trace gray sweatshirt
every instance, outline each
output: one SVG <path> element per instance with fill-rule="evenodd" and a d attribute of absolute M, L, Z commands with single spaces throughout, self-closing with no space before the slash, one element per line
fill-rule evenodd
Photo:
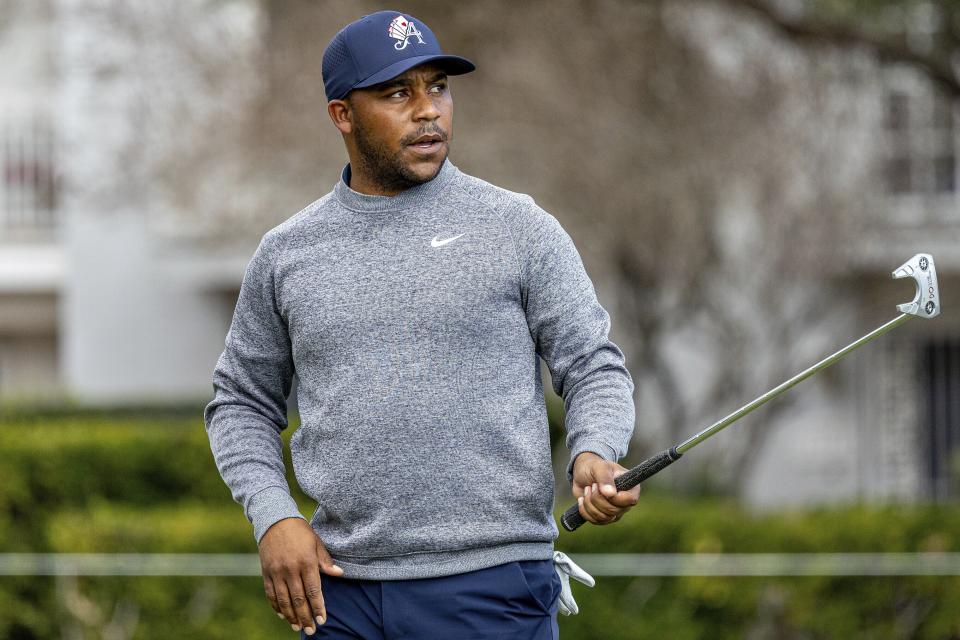
<path fill-rule="evenodd" d="M 203 415 L 217 469 L 252 525 L 257 543 L 272 523 L 301 515 L 286 483 L 280 431 L 287 427 L 286 403 L 296 371 L 301 424 L 289 441 L 297 483 L 318 504 L 309 522 L 347 577 L 382 580 L 435 577 L 471 571 L 515 560 L 550 559 L 558 530 L 553 519 L 555 483 L 538 355 L 545 361 L 566 408 L 567 481 L 572 482 L 572 460 L 586 450 L 616 462 L 626 454 L 634 426 L 633 383 L 620 349 L 608 338 L 610 323 L 571 239 L 555 218 L 529 198 L 463 173 L 447 159 L 434 179 L 390 197 L 361 194 L 349 188 L 349 164 L 332 191 L 264 234 L 246 270 L 232 322 L 213 374 L 214 396 Z"/>

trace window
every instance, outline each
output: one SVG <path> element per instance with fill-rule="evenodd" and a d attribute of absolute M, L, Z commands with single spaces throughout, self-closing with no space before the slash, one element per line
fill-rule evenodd
<path fill-rule="evenodd" d="M 924 402 L 924 411 L 922 415 L 924 425 L 924 456 L 930 497 L 939 500 L 960 498 L 960 394 L 956 393 L 960 386 L 960 340 L 933 340 L 924 347 L 921 360 Z"/>
<path fill-rule="evenodd" d="M 3 123 L 0 133 L 0 233 L 4 235 L 10 232 L 51 230 L 56 226 L 57 192 L 54 171 L 53 137 L 51 127 L 41 119 L 36 117 L 30 120 Z"/>
<path fill-rule="evenodd" d="M 916 82 L 907 87 L 904 83 L 889 90 L 886 96 L 884 124 L 889 142 L 883 178 L 888 193 L 894 195 L 912 194 L 934 196 L 957 194 L 957 121 L 954 102 L 933 87 L 925 87 Z"/>

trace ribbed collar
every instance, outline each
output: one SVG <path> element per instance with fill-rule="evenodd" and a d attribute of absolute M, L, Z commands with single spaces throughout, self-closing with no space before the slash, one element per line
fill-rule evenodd
<path fill-rule="evenodd" d="M 341 178 L 334 187 L 334 193 L 337 199 L 346 207 L 352 210 L 364 212 L 382 212 L 422 206 L 425 201 L 435 197 L 458 171 L 457 167 L 450 161 L 448 155 L 436 176 L 431 180 L 409 188 L 394 196 L 370 195 L 355 191 L 348 186 L 351 175 L 351 168 L 348 162 L 342 171 Z"/>

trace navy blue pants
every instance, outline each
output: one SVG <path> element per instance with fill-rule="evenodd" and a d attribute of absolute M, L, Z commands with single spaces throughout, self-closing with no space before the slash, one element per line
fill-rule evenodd
<path fill-rule="evenodd" d="M 324 638 L 374 640 L 422 640 L 426 639 L 487 640 L 558 640 L 557 615 L 561 584 L 552 559 L 511 562 L 480 570 L 436 578 L 401 580 L 360 580 L 322 575 L 322 588 L 328 620 L 311 637 L 300 631 L 301 639 Z"/>

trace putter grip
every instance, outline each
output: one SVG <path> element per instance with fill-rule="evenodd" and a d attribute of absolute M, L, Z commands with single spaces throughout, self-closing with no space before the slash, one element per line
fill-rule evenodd
<path fill-rule="evenodd" d="M 678 453 L 674 447 L 663 451 L 653 456 L 614 479 L 617 491 L 626 491 L 636 486 L 654 475 L 680 458 L 682 454 Z M 574 531 L 587 521 L 580 514 L 578 504 L 574 504 L 564 512 L 561 518 L 561 524 L 567 531 Z"/>

